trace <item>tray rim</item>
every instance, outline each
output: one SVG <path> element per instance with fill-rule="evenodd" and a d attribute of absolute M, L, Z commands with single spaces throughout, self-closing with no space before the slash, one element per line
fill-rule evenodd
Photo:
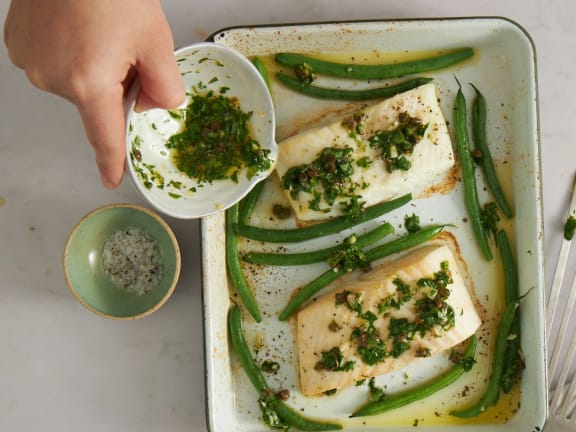
<path fill-rule="evenodd" d="M 214 38 L 221 33 L 234 30 L 251 29 L 267 29 L 281 27 L 281 28 L 300 27 L 307 27 L 323 25 L 373 24 L 386 23 L 417 22 L 432 22 L 455 21 L 483 21 L 498 20 L 505 21 L 522 31 L 532 47 L 535 70 L 537 70 L 537 65 L 536 46 L 534 40 L 528 31 L 518 22 L 506 16 L 494 15 L 488 15 L 484 16 L 476 15 L 471 16 L 438 17 L 408 18 L 410 17 L 396 18 L 366 19 L 352 20 L 326 20 L 299 22 L 287 22 L 271 24 L 237 25 L 224 27 L 210 34 L 204 41 L 214 42 Z"/>

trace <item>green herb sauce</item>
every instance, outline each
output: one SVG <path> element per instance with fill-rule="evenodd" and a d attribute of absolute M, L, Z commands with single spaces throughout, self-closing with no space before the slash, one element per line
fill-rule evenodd
<path fill-rule="evenodd" d="M 297 198 L 300 192 L 306 192 L 312 194 L 312 198 L 308 203 L 311 210 L 322 212 L 329 212 L 337 198 L 344 198 L 341 204 L 343 214 L 354 218 L 362 214 L 364 210 L 364 203 L 359 200 L 359 196 L 355 192 L 357 188 L 365 189 L 367 184 L 358 185 L 352 181 L 351 177 L 354 173 L 354 161 L 351 156 L 353 149 L 349 147 L 342 148 L 328 147 L 323 149 L 315 160 L 310 163 L 290 168 L 283 177 L 281 181 L 281 187 L 289 192 L 293 200 Z"/>
<path fill-rule="evenodd" d="M 385 361 L 389 357 L 397 358 L 411 348 L 414 338 L 418 335 L 422 337 L 429 333 L 437 334 L 438 330 L 448 331 L 455 326 L 455 316 L 453 308 L 446 302 L 451 293 L 447 286 L 453 282 L 448 262 L 444 260 L 439 271 L 435 272 L 432 276 L 419 279 L 413 287 L 398 277 L 394 278 L 393 283 L 396 287 L 396 292 L 383 299 L 378 305 L 376 312 L 364 311 L 361 295 L 347 290 L 335 293 L 335 302 L 336 306 L 344 305 L 354 312 L 363 320 L 362 324 L 352 330 L 350 340 L 355 343 L 358 355 L 365 364 L 372 365 Z M 408 302 L 412 302 L 415 315 L 413 320 L 406 318 L 389 317 L 387 339 L 383 339 L 374 323 L 381 317 L 388 317 L 392 309 L 398 310 Z M 327 370 L 341 370 L 345 367 L 353 368 L 353 362 L 346 362 L 337 346 L 330 350 L 322 353 L 321 368 Z M 430 357 L 430 350 L 422 347 L 416 347 L 416 355 L 420 357 Z"/>
<path fill-rule="evenodd" d="M 465 371 L 470 371 L 476 362 L 476 361 L 473 355 L 471 356 L 467 356 L 463 353 L 459 351 L 453 350 L 452 349 L 449 359 L 454 363 L 462 366 Z"/>
<path fill-rule="evenodd" d="M 260 408 L 263 422 L 267 425 L 274 429 L 278 429 L 287 431 L 290 427 L 286 421 L 279 416 L 277 412 L 274 408 L 274 404 L 273 401 L 278 397 L 275 393 L 268 389 L 264 390 L 258 400 L 258 404 Z"/>
<path fill-rule="evenodd" d="M 355 361 L 344 361 L 343 355 L 339 347 L 334 347 L 328 351 L 321 352 L 322 360 L 317 363 L 315 367 L 316 370 L 341 371 L 349 371 L 353 369 Z"/>
<path fill-rule="evenodd" d="M 259 172 L 270 168 L 271 162 L 268 157 L 269 151 L 261 148 L 260 144 L 251 136 L 249 123 L 252 113 L 242 111 L 237 100 L 209 91 L 204 94 L 196 94 L 191 97 L 190 103 L 183 114 L 184 120 L 183 130 L 169 138 L 166 146 L 171 149 L 174 162 L 179 170 L 200 183 L 210 183 L 216 180 L 223 180 L 227 179 L 237 182 L 241 171 L 246 168 L 246 177 L 249 179 Z"/>
<path fill-rule="evenodd" d="M 405 156 L 412 154 L 415 145 L 419 143 L 425 134 L 428 125 L 422 123 L 419 119 L 411 117 L 408 113 L 404 112 L 399 115 L 398 121 L 399 123 L 396 128 L 388 130 L 381 130 L 372 135 L 368 140 L 370 146 L 379 149 L 388 173 L 397 170 L 402 170 L 406 171 L 410 169 L 411 163 Z"/>
<path fill-rule="evenodd" d="M 302 63 L 294 66 L 294 72 L 297 78 L 301 81 L 307 84 L 313 83 L 315 79 L 311 66 L 307 63 Z"/>
<path fill-rule="evenodd" d="M 366 114 L 360 111 L 358 111 L 347 117 L 341 122 L 341 126 L 349 131 L 349 136 L 355 140 L 359 140 L 361 136 L 365 134 L 365 125 L 367 118 Z"/>

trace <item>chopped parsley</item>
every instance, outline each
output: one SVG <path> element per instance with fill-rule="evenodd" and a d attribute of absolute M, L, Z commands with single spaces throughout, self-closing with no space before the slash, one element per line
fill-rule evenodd
<path fill-rule="evenodd" d="M 366 169 L 370 167 L 372 163 L 372 161 L 368 155 L 357 160 L 356 163 L 358 167 L 364 168 Z"/>
<path fill-rule="evenodd" d="M 422 140 L 429 124 L 423 124 L 419 119 L 411 117 L 407 112 L 401 112 L 398 118 L 398 125 L 393 129 L 378 131 L 368 139 L 369 145 L 373 148 L 379 149 L 382 158 L 389 173 L 398 170 L 408 171 L 411 167 L 411 163 L 405 156 L 411 155 L 415 146 Z"/>
<path fill-rule="evenodd" d="M 398 310 L 407 302 L 411 300 L 414 296 L 414 291 L 412 287 L 400 279 L 401 278 L 396 277 L 392 282 L 397 287 L 395 294 L 392 294 L 386 297 L 378 304 L 377 308 L 379 314 L 383 315 L 387 313 L 390 309 L 394 309 Z"/>
<path fill-rule="evenodd" d="M 377 386 L 374 378 L 370 378 L 368 382 L 369 390 L 369 400 L 372 402 L 381 401 L 386 399 L 386 396 L 383 389 Z"/>
<path fill-rule="evenodd" d="M 281 418 L 273 407 L 272 401 L 278 397 L 270 390 L 267 389 L 263 391 L 258 400 L 258 404 L 261 410 L 262 415 L 262 419 L 265 424 L 273 428 L 277 429 L 281 429 L 287 432 L 290 428 L 290 425 Z"/>
<path fill-rule="evenodd" d="M 564 238 L 569 241 L 573 239 L 576 229 L 576 219 L 574 216 L 570 215 L 566 222 L 564 226 Z"/>
<path fill-rule="evenodd" d="M 183 117 L 183 113 L 177 110 L 168 110 L 168 112 L 169 116 L 176 120 L 181 120 Z"/>
<path fill-rule="evenodd" d="M 454 363 L 462 366 L 465 371 L 470 371 L 476 362 L 474 356 L 465 356 L 461 351 L 452 350 L 450 354 L 449 359 Z"/>
<path fill-rule="evenodd" d="M 168 186 L 172 187 L 176 189 L 182 189 L 183 185 L 182 182 L 174 180 L 170 180 L 167 185 Z"/>
<path fill-rule="evenodd" d="M 410 348 L 410 343 L 418 331 L 418 325 L 416 321 L 411 321 L 406 318 L 391 318 L 389 325 L 389 335 L 392 339 L 392 347 L 390 354 L 394 359 L 398 357 Z"/>
<path fill-rule="evenodd" d="M 432 278 L 422 278 L 418 280 L 417 285 L 420 287 L 429 287 L 435 289 L 445 289 L 449 284 L 453 282 L 451 273 L 449 269 L 449 265 L 447 261 L 443 261 L 441 264 L 441 269 L 437 272 L 435 272 Z"/>
<path fill-rule="evenodd" d="M 416 304 L 419 316 L 419 326 L 418 331 L 423 335 L 437 326 L 446 331 L 454 327 L 455 323 L 455 314 L 453 308 L 446 302 L 450 294 L 450 290 L 446 287 L 453 282 L 451 273 L 448 267 L 448 262 L 445 261 L 441 263 L 441 270 L 435 273 L 433 278 L 423 278 L 418 281 L 418 286 L 421 288 L 426 287 L 430 288 L 430 292 L 422 298 L 416 301 Z"/>
<path fill-rule="evenodd" d="M 141 153 L 139 149 L 141 142 L 140 138 L 137 135 L 132 142 L 132 148 L 130 154 L 130 158 L 135 171 L 146 189 L 150 189 L 155 186 L 162 191 L 165 187 L 165 179 L 156 168 L 155 165 L 143 162 Z"/>
<path fill-rule="evenodd" d="M 346 239 L 342 245 L 334 250 L 328 259 L 328 263 L 333 269 L 337 270 L 342 269 L 348 272 L 361 268 L 367 268 L 369 265 L 365 252 L 355 244 L 357 239 L 354 234 Z"/>
<path fill-rule="evenodd" d="M 321 352 L 321 360 L 315 364 L 315 370 L 341 371 L 349 371 L 353 369 L 355 362 L 353 361 L 344 361 L 344 357 L 339 347 L 332 347 L 329 351 L 325 351 Z"/>
<path fill-rule="evenodd" d="M 341 210 L 344 215 L 351 220 L 355 220 L 363 215 L 365 210 L 364 202 L 359 201 L 359 197 L 355 195 L 351 195 L 348 200 L 349 201 L 344 201 L 340 203 Z"/>
<path fill-rule="evenodd" d="M 485 204 L 481 211 L 480 217 L 482 225 L 487 232 L 496 240 L 498 231 L 498 223 L 500 219 L 498 212 L 498 207 L 495 202 L 490 202 Z"/>
<path fill-rule="evenodd" d="M 414 214 L 410 215 L 405 215 L 404 220 L 404 225 L 408 233 L 413 233 L 417 232 L 421 229 L 420 224 L 420 219 L 418 215 Z"/>
<path fill-rule="evenodd" d="M 386 343 L 382 340 L 378 331 L 374 326 L 371 320 L 368 325 L 362 328 L 357 327 L 352 331 L 351 338 L 352 341 L 356 342 L 358 354 L 365 364 L 374 365 L 385 360 L 387 356 Z"/>

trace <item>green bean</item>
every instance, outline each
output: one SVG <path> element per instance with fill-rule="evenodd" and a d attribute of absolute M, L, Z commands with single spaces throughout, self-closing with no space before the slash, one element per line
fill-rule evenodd
<path fill-rule="evenodd" d="M 426 227 L 416 232 L 405 235 L 397 239 L 366 251 L 367 259 L 370 263 L 386 257 L 398 252 L 409 249 L 415 246 L 423 243 L 434 238 L 444 229 L 444 225 L 431 225 L 433 226 Z"/>
<path fill-rule="evenodd" d="M 487 143 L 486 134 L 486 102 L 484 97 L 477 87 L 472 85 L 476 93 L 472 108 L 472 129 L 475 146 L 479 153 L 479 160 L 485 176 L 486 182 L 493 195 L 495 200 L 502 211 L 507 218 L 511 218 L 513 213 L 507 201 L 497 176 L 492 157 Z"/>
<path fill-rule="evenodd" d="M 234 304 L 230 309 L 228 313 L 228 330 L 231 343 L 234 352 L 246 374 L 260 396 L 267 392 L 271 392 L 264 376 L 253 358 L 249 347 L 244 336 L 242 326 L 242 318 L 240 310 L 238 306 Z M 287 405 L 281 400 L 275 397 L 271 397 L 267 402 L 274 411 L 290 426 L 306 431 L 318 431 L 339 430 L 343 427 L 339 424 L 319 422 L 305 418 Z"/>
<path fill-rule="evenodd" d="M 519 298 L 518 285 L 518 278 L 516 265 L 513 257 L 511 247 L 505 230 L 499 230 L 497 234 L 498 243 L 502 259 L 505 283 L 506 303 L 510 303 L 517 302 Z"/>
<path fill-rule="evenodd" d="M 279 399 L 275 398 L 269 402 L 273 408 L 281 418 L 291 426 L 302 431 L 323 431 L 340 430 L 342 429 L 342 425 L 336 423 L 322 422 L 312 420 L 304 417 L 295 411 Z"/>
<path fill-rule="evenodd" d="M 351 414 L 350 417 L 359 417 L 376 415 L 397 408 L 401 407 L 426 398 L 453 383 L 464 374 L 466 370 L 462 364 L 457 364 L 438 377 L 420 386 L 395 395 L 390 396 L 380 401 L 371 402 L 363 406 Z M 467 346 L 463 354 L 466 358 L 474 358 L 477 344 L 477 338 L 474 334 L 470 338 Z"/>
<path fill-rule="evenodd" d="M 260 369 L 254 360 L 244 337 L 242 327 L 242 318 L 240 309 L 237 304 L 233 304 L 228 313 L 228 332 L 232 347 L 241 365 L 252 384 L 259 394 L 268 389 L 268 384 Z"/>
<path fill-rule="evenodd" d="M 261 228 L 249 225 L 239 224 L 235 225 L 235 232 L 241 236 L 255 240 L 276 243 L 283 243 L 300 242 L 340 232 L 355 225 L 371 220 L 390 212 L 408 203 L 412 198 L 411 194 L 407 194 L 393 200 L 385 202 L 366 208 L 362 216 L 352 219 L 346 216 L 340 216 L 325 222 L 303 228 L 285 229 L 269 229 Z"/>
<path fill-rule="evenodd" d="M 248 223 L 249 218 L 259 199 L 265 182 L 260 180 L 252 189 L 241 201 L 239 207 L 238 223 L 243 224 Z"/>
<path fill-rule="evenodd" d="M 286 321 L 301 305 L 326 286 L 347 272 L 343 269 L 333 269 L 331 268 L 323 273 L 300 289 L 297 293 L 288 303 L 281 312 L 279 316 L 279 320 Z"/>
<path fill-rule="evenodd" d="M 366 260 L 370 263 L 382 258 L 412 247 L 436 236 L 442 231 L 443 226 L 433 226 L 421 230 L 415 233 L 408 234 L 395 240 L 369 250 L 366 253 Z M 279 318 L 282 322 L 286 320 L 304 303 L 327 285 L 347 272 L 343 269 L 329 269 L 300 289 L 280 313 Z"/>
<path fill-rule="evenodd" d="M 518 377 L 523 364 L 521 353 L 520 323 L 518 314 L 515 315 L 507 342 L 502 379 L 502 390 L 506 393 L 510 392 Z M 517 269 L 506 232 L 504 230 L 500 230 L 497 235 L 498 239 L 498 243 L 502 259 L 505 281 L 506 303 L 512 303 L 519 301 Z"/>
<path fill-rule="evenodd" d="M 478 402 L 471 407 L 463 410 L 452 411 L 450 414 L 461 418 L 470 418 L 478 415 L 497 402 L 499 395 L 504 362 L 504 358 L 506 350 L 506 345 L 511 326 L 516 314 L 518 303 L 514 302 L 507 305 L 503 314 L 500 320 L 499 327 L 493 359 L 492 373 L 486 390 Z"/>
<path fill-rule="evenodd" d="M 282 72 L 279 72 L 275 75 L 280 82 L 289 88 L 303 94 L 313 97 L 323 99 L 353 101 L 363 101 L 382 98 L 388 98 L 432 81 L 434 79 L 421 77 L 403 81 L 397 84 L 374 88 L 358 90 L 321 87 L 312 85 L 290 76 Z"/>
<path fill-rule="evenodd" d="M 467 114 L 466 101 L 459 82 L 458 83 L 458 90 L 455 102 L 454 115 L 454 125 L 455 139 L 461 165 L 462 172 L 465 204 L 477 242 L 485 258 L 490 261 L 493 257 L 485 230 L 481 219 L 481 207 L 479 201 L 473 161 L 469 145 L 469 137 L 467 127 Z"/>
<path fill-rule="evenodd" d="M 332 254 L 341 248 L 346 246 L 346 242 L 352 237 L 348 237 L 342 244 L 314 251 L 298 253 L 266 253 L 252 252 L 248 253 L 242 257 L 244 261 L 257 264 L 283 266 L 305 265 L 324 261 L 328 260 Z M 381 239 L 395 231 L 389 223 L 385 223 L 362 235 L 356 236 L 354 233 L 355 240 L 354 245 L 360 248 L 367 246 Z"/>
<path fill-rule="evenodd" d="M 269 75 L 267 70 L 264 64 L 260 58 L 256 56 L 252 60 L 253 65 L 254 65 L 262 77 L 265 83 L 268 88 L 268 90 L 271 90 L 271 85 Z"/>
<path fill-rule="evenodd" d="M 369 65 L 337 63 L 329 61 L 320 60 L 309 56 L 291 53 L 280 53 L 275 56 L 275 61 L 283 66 L 294 67 L 303 64 L 309 65 L 314 73 L 343 78 L 362 79 L 383 79 L 399 77 L 405 75 L 437 70 L 453 65 L 473 56 L 474 52 L 472 48 L 462 48 L 448 53 L 410 61 L 386 64 Z"/>
<path fill-rule="evenodd" d="M 246 308 L 254 319 L 258 322 L 261 322 L 261 314 L 257 303 L 250 287 L 243 274 L 240 261 L 237 235 L 234 231 L 234 227 L 238 221 L 239 205 L 236 204 L 226 210 L 226 237 L 225 242 L 226 260 L 228 272 L 233 285 Z"/>

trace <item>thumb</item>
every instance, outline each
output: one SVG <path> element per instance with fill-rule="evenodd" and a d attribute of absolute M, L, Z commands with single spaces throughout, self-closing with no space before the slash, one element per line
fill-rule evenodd
<path fill-rule="evenodd" d="M 174 108 L 181 104 L 185 98 L 185 86 L 172 50 L 161 50 L 152 51 L 147 58 L 142 59 L 137 63 L 136 68 L 141 87 L 137 102 L 135 107 L 136 111 L 143 111 L 152 108 Z"/>

